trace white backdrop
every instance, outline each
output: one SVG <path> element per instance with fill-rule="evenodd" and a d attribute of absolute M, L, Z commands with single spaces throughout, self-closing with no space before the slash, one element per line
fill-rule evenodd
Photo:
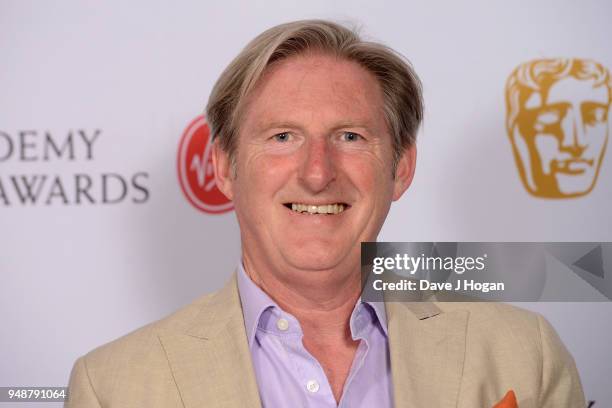
<path fill-rule="evenodd" d="M 538 57 L 589 57 L 612 69 L 612 3 L 603 1 L 467 2 L 276 1 L 171 2 L 151 1 L 124 2 L 0 0 L 0 177 L 5 197 L 0 203 L 0 386 L 64 386 L 75 359 L 93 348 L 167 314 L 200 295 L 221 287 L 239 260 L 238 226 L 232 212 L 214 216 L 195 209 L 182 194 L 177 175 L 177 150 L 183 130 L 202 110 L 217 76 L 242 47 L 258 33 L 278 23 L 303 18 L 328 18 L 361 26 L 366 36 L 383 42 L 409 57 L 424 83 L 427 116 L 418 141 L 419 156 L 414 184 L 402 199 L 394 205 L 379 240 L 394 241 L 612 241 L 612 152 L 604 159 L 597 185 L 588 196 L 570 200 L 540 200 L 526 193 L 520 181 L 505 128 L 504 83 L 515 66 Z M 542 313 L 553 323 L 577 361 L 588 398 L 598 407 L 612 406 L 612 317 L 612 304 L 523 304 Z M 22 204 L 13 182 L 47 177 L 36 204 Z M 91 181 L 90 199 L 82 195 L 76 203 L 77 174 L 81 184 Z M 55 154 L 50 143 L 67 148 Z"/>

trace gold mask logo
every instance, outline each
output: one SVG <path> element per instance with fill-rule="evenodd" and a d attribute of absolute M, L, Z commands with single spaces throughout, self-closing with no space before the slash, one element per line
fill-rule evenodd
<path fill-rule="evenodd" d="M 507 82 L 505 92 L 507 113 L 506 126 L 521 179 L 528 192 L 536 197 L 555 198 L 566 198 L 587 195 L 595 185 L 605 153 L 610 131 L 609 112 L 612 94 L 612 82 L 609 71 L 599 63 L 584 59 L 540 59 L 521 64 L 512 73 Z"/>

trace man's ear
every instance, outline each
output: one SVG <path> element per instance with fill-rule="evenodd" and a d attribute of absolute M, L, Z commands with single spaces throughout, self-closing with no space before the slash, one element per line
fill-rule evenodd
<path fill-rule="evenodd" d="M 414 176 L 416 163 L 416 142 L 412 146 L 404 150 L 397 164 L 395 175 L 393 198 L 393 202 L 399 199 L 411 184 Z"/>
<path fill-rule="evenodd" d="M 212 149 L 212 159 L 216 184 L 218 188 L 228 199 L 233 200 L 233 171 L 229 154 L 220 147 L 217 139 L 213 142 Z"/>

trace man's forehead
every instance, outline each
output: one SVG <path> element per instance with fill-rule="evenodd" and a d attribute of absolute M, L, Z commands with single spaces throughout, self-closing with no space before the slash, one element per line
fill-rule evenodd
<path fill-rule="evenodd" d="M 292 57 L 269 68 L 251 94 L 246 105 L 250 127 L 261 128 L 268 128 L 278 125 L 297 124 L 310 121 L 325 122 L 329 125 L 338 126 L 342 124 L 366 125 L 383 113 L 383 106 L 382 92 L 376 79 L 373 75 L 357 64 L 346 60 L 324 55 L 309 55 L 305 56 Z"/>
<path fill-rule="evenodd" d="M 307 127 L 303 121 L 297 120 L 274 120 L 274 118 L 262 118 L 254 123 L 254 126 L 250 129 L 257 131 L 264 131 L 272 129 L 298 129 L 303 130 Z M 371 131 L 373 126 L 368 120 L 363 120 L 339 119 L 332 122 L 324 122 L 326 123 L 319 122 L 319 125 L 324 126 L 329 130 L 346 129 L 348 128 L 353 129 L 363 129 L 367 131 Z"/>

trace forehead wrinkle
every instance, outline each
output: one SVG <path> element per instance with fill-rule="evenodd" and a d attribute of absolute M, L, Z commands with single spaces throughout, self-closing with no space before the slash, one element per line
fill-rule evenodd
<path fill-rule="evenodd" d="M 365 128 L 378 127 L 380 118 L 385 123 L 384 117 L 382 91 L 378 82 L 374 75 L 356 63 L 334 57 L 324 56 L 307 59 L 307 56 L 297 56 L 271 65 L 250 95 L 249 102 L 251 114 L 255 122 L 253 127 L 259 130 L 269 129 L 277 125 L 290 125 L 294 127 L 316 124 L 323 128 L 339 128 L 349 124 L 358 124 Z M 310 74 L 320 73 L 320 69 L 327 69 L 330 73 L 326 81 L 322 81 L 315 76 L 316 80 L 309 80 Z M 344 75 L 348 71 L 352 75 Z M 366 126 L 369 122 L 373 126 Z M 256 107 L 252 104 L 257 101 Z"/>

